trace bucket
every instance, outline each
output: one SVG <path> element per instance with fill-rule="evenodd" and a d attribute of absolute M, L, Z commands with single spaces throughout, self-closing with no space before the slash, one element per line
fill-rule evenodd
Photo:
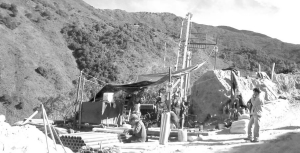
<path fill-rule="evenodd" d="M 187 140 L 187 130 L 179 129 L 178 132 L 178 141 L 181 142 L 186 142 Z"/>
<path fill-rule="evenodd" d="M 218 124 L 218 128 L 220 129 L 224 129 L 225 125 L 223 123 L 219 123 L 221 124 Z"/>
<path fill-rule="evenodd" d="M 203 125 L 200 125 L 199 131 L 203 131 Z"/>

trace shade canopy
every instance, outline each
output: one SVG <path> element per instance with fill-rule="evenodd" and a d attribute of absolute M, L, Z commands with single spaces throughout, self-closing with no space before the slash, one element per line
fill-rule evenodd
<path fill-rule="evenodd" d="M 169 78 L 169 73 L 167 72 L 163 73 L 149 74 L 142 75 L 139 75 L 136 82 L 134 83 L 129 84 L 117 85 L 109 84 L 103 87 L 97 94 L 95 98 L 97 99 L 102 98 L 104 93 L 107 92 L 116 92 L 122 90 L 131 92 L 140 90 L 149 86 L 152 86 L 160 84 L 166 82 Z M 174 78 L 179 78 L 182 76 L 200 68 L 201 66 L 205 64 L 205 62 L 183 69 L 179 70 L 175 72 L 172 72 L 171 77 Z M 93 99 L 89 100 L 92 101 L 93 101 Z"/>

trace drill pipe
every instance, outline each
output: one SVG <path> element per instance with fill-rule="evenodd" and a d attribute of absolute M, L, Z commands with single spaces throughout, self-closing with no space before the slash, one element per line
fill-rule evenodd
<path fill-rule="evenodd" d="M 87 146 L 91 146 L 95 145 L 104 144 L 117 143 L 121 143 L 117 140 L 106 140 L 108 141 L 95 142 L 91 142 L 86 144 Z"/>
<path fill-rule="evenodd" d="M 62 136 L 76 136 L 89 135 L 101 134 L 106 135 L 104 134 L 108 134 L 110 133 L 106 133 L 94 132 L 81 132 L 83 133 L 70 134 L 66 134 Z"/>
<path fill-rule="evenodd" d="M 117 136 L 117 134 L 113 135 L 103 135 L 99 134 L 99 136 L 97 133 L 97 135 L 83 136 L 81 136 L 81 139 L 87 139 L 91 138 L 104 137 Z"/>
<path fill-rule="evenodd" d="M 118 135 L 108 135 L 104 136 L 100 135 L 95 135 L 93 136 L 86 136 L 80 137 L 80 140 L 90 139 L 97 138 L 103 138 L 114 137 L 118 137 Z"/>
<path fill-rule="evenodd" d="M 100 139 L 95 139 L 85 140 L 84 143 L 97 142 L 111 140 L 120 140 L 117 138 L 98 138 Z"/>
<path fill-rule="evenodd" d="M 69 136 L 71 137 L 67 139 L 70 139 L 79 140 L 83 138 L 97 137 L 102 137 L 111 136 L 109 135 L 85 135 L 83 136 Z"/>
<path fill-rule="evenodd" d="M 104 147 L 109 147 L 120 144 L 120 143 L 117 142 L 117 143 L 101 144 L 102 149 Z M 100 147 L 100 145 L 98 144 L 96 145 L 92 145 L 88 146 L 94 149 L 99 149 Z"/>

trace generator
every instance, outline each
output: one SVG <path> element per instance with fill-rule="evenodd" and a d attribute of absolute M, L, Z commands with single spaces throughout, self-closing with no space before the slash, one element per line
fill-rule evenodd
<path fill-rule="evenodd" d="M 156 110 L 156 106 L 153 104 L 142 104 L 140 105 L 141 119 L 147 128 L 153 126 L 155 124 L 157 124 L 158 120 L 158 115 Z"/>

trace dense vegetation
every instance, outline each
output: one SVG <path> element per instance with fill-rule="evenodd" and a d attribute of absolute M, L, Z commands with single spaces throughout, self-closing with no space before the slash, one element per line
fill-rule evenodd
<path fill-rule="evenodd" d="M 143 25 L 122 24 L 120 25 L 111 23 L 107 24 L 101 23 L 91 25 L 87 25 L 81 28 L 79 25 L 69 25 L 64 27 L 61 31 L 67 41 L 69 49 L 73 50 L 73 54 L 76 59 L 79 69 L 106 82 L 127 82 L 135 78 L 132 74 L 128 76 L 122 74 L 122 70 L 127 69 L 127 71 L 136 72 L 140 67 L 144 67 L 147 65 L 147 61 L 152 61 L 151 57 L 143 56 L 141 55 L 148 55 L 156 57 L 162 56 L 163 44 L 162 39 L 157 36 L 157 32 L 155 30 Z"/>

